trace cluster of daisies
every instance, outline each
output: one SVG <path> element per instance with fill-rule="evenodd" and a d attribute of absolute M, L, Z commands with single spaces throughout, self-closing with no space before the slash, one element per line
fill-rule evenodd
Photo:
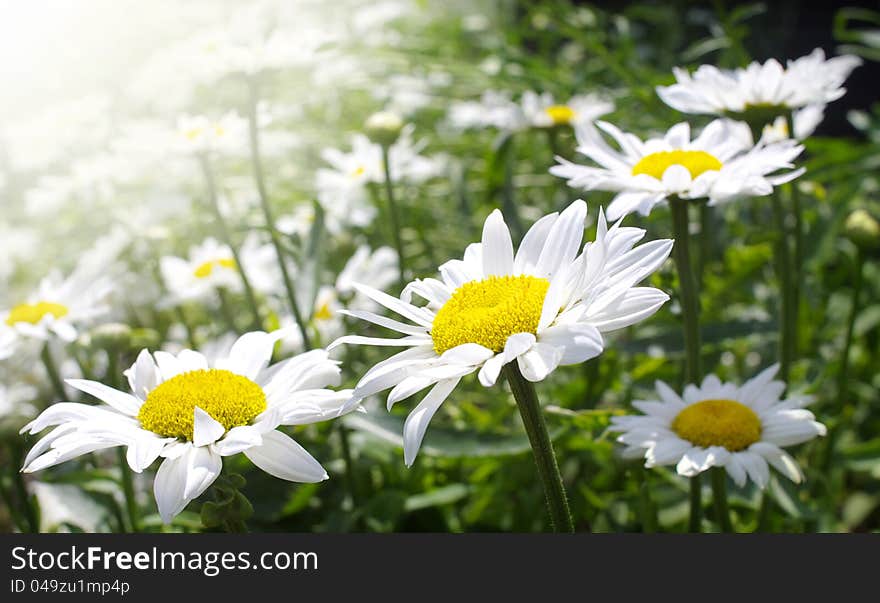
<path fill-rule="evenodd" d="M 102 404 L 55 403 L 21 430 L 33 435 L 52 428 L 28 453 L 23 471 L 37 471 L 94 451 L 124 445 L 128 467 L 141 473 L 160 460 L 153 487 L 160 515 L 167 523 L 218 479 L 225 457 L 242 453 L 266 473 L 294 482 L 317 482 L 329 477 L 322 465 L 280 428 L 333 419 L 361 409 L 363 400 L 387 390 L 387 408 L 427 390 L 404 421 L 404 463 L 414 463 L 430 421 L 462 379 L 474 373 L 481 386 L 495 387 L 505 366 L 513 362 L 526 380 L 539 383 L 561 366 L 578 364 L 602 354 L 610 333 L 649 318 L 670 298 L 663 291 L 642 284 L 665 263 L 675 243 L 670 238 L 645 241 L 646 230 L 622 224 L 629 213 L 647 214 L 667 199 L 704 200 L 711 205 L 768 193 L 803 173 L 793 163 L 803 149 L 794 138 L 779 135 L 775 117 L 793 122 L 796 135 L 843 91 L 842 84 L 859 60 L 850 57 L 826 58 L 818 51 L 784 67 L 774 60 L 730 72 L 704 65 L 693 74 L 676 70 L 676 84 L 657 90 L 663 100 L 678 110 L 719 116 L 694 137 L 687 122 L 674 125 L 664 136 L 644 140 L 596 118 L 613 110 L 613 104 L 599 97 L 576 97 L 562 104 L 545 94 L 528 93 L 517 104 L 504 94 L 488 93 L 480 101 L 455 105 L 449 119 L 460 127 L 574 127 L 580 153 L 593 162 L 583 166 L 560 157 L 551 172 L 578 188 L 616 192 L 607 210 L 597 210 L 595 240 L 583 242 L 588 206 L 580 200 L 536 220 L 516 246 L 500 210 L 487 217 L 480 241 L 467 246 L 461 258 L 439 265 L 437 277 L 413 279 L 396 297 L 384 291 L 395 279 L 397 266 L 391 249 L 359 249 L 329 294 L 318 295 L 313 317 L 345 314 L 397 333 L 399 338 L 328 332 L 333 344 L 271 363 L 279 345 L 300 348 L 294 327 L 246 333 L 222 351 L 142 351 L 125 374 L 128 392 L 85 379 L 67 379 L 67 386 L 98 399 Z M 783 449 L 826 432 L 805 407 L 809 397 L 784 394 L 787 384 L 774 379 L 778 367 L 773 365 L 742 385 L 723 383 L 713 374 L 679 392 L 658 381 L 656 399 L 632 403 L 643 415 L 616 417 L 613 423 L 627 456 L 645 457 L 646 466 L 675 465 L 679 474 L 691 477 L 712 467 L 723 467 L 736 484 L 767 485 L 770 465 L 795 482 L 803 477 L 798 465 Z M 108 270 L 93 268 L 89 273 L 45 280 L 33 297 L 0 315 L 0 356 L 10 356 L 22 339 L 74 339 L 77 327 L 99 313 Z M 245 266 L 258 293 L 270 293 L 281 285 L 276 250 L 249 238 L 237 256 L 224 244 L 209 240 L 193 248 L 187 258 L 164 257 L 160 267 L 173 304 L 212 297 L 218 290 L 241 288 L 240 270 Z M 383 180 L 381 150 L 364 137 L 354 137 L 351 152 L 327 151 L 319 178 L 325 205 L 358 206 L 367 184 Z M 368 370 L 351 389 L 333 389 L 341 383 L 340 363 L 328 354 L 342 344 L 402 348 Z M 434 173 L 435 165 L 421 157 L 404 131 L 393 170 L 403 178 L 420 179 Z M 208 144 L 226 132 L 205 124 L 187 123 L 193 144 Z M 754 110 L 774 118 L 755 127 Z M 349 300 L 344 310 L 334 303 L 341 294 Z"/>

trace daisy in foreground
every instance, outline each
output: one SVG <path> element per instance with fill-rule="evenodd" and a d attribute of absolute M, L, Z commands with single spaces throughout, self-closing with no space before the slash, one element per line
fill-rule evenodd
<path fill-rule="evenodd" d="M 657 240 L 633 247 L 646 233 L 641 229 L 607 225 L 603 213 L 599 214 L 596 241 L 581 248 L 587 204 L 578 200 L 561 213 L 544 216 L 530 228 L 515 254 L 507 225 L 497 209 L 486 219 L 481 242 L 467 246 L 463 260 L 451 260 L 440 267 L 440 279 L 419 279 L 404 287 L 400 300 L 365 285 L 355 285 L 359 292 L 406 318 L 406 323 L 362 310 L 350 310 L 345 313 L 404 334 L 398 339 L 346 335 L 330 345 L 359 344 L 410 348 L 374 366 L 359 381 L 352 395 L 356 401 L 390 388 L 388 408 L 426 388 L 432 388 L 406 419 L 404 427 L 404 455 L 407 466 L 413 464 L 430 420 L 463 377 L 476 372 L 482 386 L 494 386 L 503 368 L 517 400 L 533 449 L 557 529 L 572 529 L 561 480 L 532 383 L 543 379 L 560 365 L 577 364 L 601 354 L 604 346 L 603 333 L 629 326 L 653 314 L 669 298 L 663 291 L 635 285 L 657 270 L 670 254 L 672 240 Z M 413 294 L 427 300 L 427 305 L 410 304 Z"/>
<path fill-rule="evenodd" d="M 303 447 L 277 429 L 280 425 L 303 425 L 333 418 L 352 408 L 350 390 L 333 391 L 325 388 L 339 383 L 340 369 L 324 350 L 314 350 L 268 367 L 275 343 L 288 334 L 285 329 L 270 333 L 253 332 L 242 335 L 226 355 L 210 364 L 204 355 L 188 349 L 176 354 L 142 351 L 132 367 L 125 372 L 132 393 L 123 392 L 94 381 L 68 379 L 67 384 L 104 402 L 97 406 L 66 402 L 54 404 L 21 430 L 33 434 L 56 427 L 33 447 L 25 459 L 23 472 L 35 472 L 84 454 L 116 446 L 127 446 L 126 463 L 138 474 L 162 457 L 154 482 L 154 492 L 161 517 L 166 524 L 209 487 L 221 473 L 222 457 L 243 453 L 258 467 L 277 478 L 311 484 L 328 478 L 326 471 Z"/>
<path fill-rule="evenodd" d="M 693 477 L 714 467 L 725 470 L 737 486 L 743 487 L 749 479 L 763 490 L 769 482 L 769 464 L 795 483 L 801 483 L 803 475 L 795 460 L 781 448 L 796 445 L 826 434 L 826 427 L 815 420 L 814 414 L 803 407 L 813 401 L 810 397 L 796 396 L 780 399 L 786 384 L 774 379 L 780 366 L 773 365 L 742 385 L 723 383 L 714 375 L 707 376 L 700 386 L 688 385 L 681 397 L 665 383 L 658 381 L 656 387 L 659 400 L 637 401 L 632 404 L 645 414 L 640 416 L 612 417 L 612 430 L 622 434 L 616 440 L 625 445 L 624 456 L 633 458 L 645 456 L 645 467 L 675 465 L 679 475 Z"/>
<path fill-rule="evenodd" d="M 774 187 L 794 179 L 803 173 L 803 169 L 793 170 L 792 162 L 804 148 L 790 140 L 767 143 L 764 139 L 755 144 L 747 124 L 721 118 L 708 124 L 697 137 L 691 140 L 690 125 L 685 122 L 675 125 L 662 137 L 644 141 L 604 121 L 583 125 L 577 129 L 577 151 L 595 162 L 595 166 L 579 165 L 557 156 L 559 164 L 550 168 L 551 174 L 567 179 L 569 186 L 586 190 L 604 190 L 618 193 L 608 208 L 608 218 L 614 220 L 636 211 L 647 216 L 655 206 L 671 197 L 689 200 L 708 199 L 708 205 L 716 205 L 744 197 L 770 195 Z M 609 146 L 597 127 L 613 138 L 619 146 L 619 151 Z"/>

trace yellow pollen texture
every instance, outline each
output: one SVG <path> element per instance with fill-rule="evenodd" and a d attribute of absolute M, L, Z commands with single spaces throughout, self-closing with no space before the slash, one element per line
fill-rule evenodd
<path fill-rule="evenodd" d="M 680 437 L 700 447 L 721 446 L 732 452 L 743 450 L 760 439 L 761 431 L 761 421 L 753 410 L 740 402 L 724 399 L 711 399 L 696 403 L 685 408 L 673 420 L 671 427 Z"/>
<path fill-rule="evenodd" d="M 266 397 L 262 388 L 249 379 L 226 370 L 216 369 L 205 370 L 201 369 L 180 374 L 162 383 L 149 393 L 137 416 L 143 428 L 166 437 L 172 437 L 193 441 L 194 410 L 197 405 L 225 427 L 227 431 L 233 427 L 247 425 L 267 407 Z"/>
<path fill-rule="evenodd" d="M 722 163 L 712 155 L 703 151 L 675 150 L 673 151 L 662 151 L 650 154 L 642 158 L 632 169 L 632 175 L 645 174 L 661 180 L 666 169 L 674 165 L 681 165 L 689 171 L 692 178 L 696 178 L 707 171 L 721 169 Z"/>
<path fill-rule="evenodd" d="M 44 301 L 40 301 L 32 304 L 22 304 L 12 308 L 6 320 L 7 325 L 12 326 L 18 323 L 23 323 L 37 324 L 47 315 L 51 315 L 55 318 L 60 318 L 68 314 L 69 311 L 67 307 L 61 304 Z"/>
<path fill-rule="evenodd" d="M 492 276 L 483 280 L 466 283 L 457 289 L 438 312 L 432 324 L 431 334 L 435 351 L 440 354 L 454 347 L 467 343 L 477 343 L 496 352 L 502 351 L 508 336 L 523 332 L 536 333 L 549 283 L 547 279 L 524 275 L 520 276 Z"/>
<path fill-rule="evenodd" d="M 224 268 L 234 270 L 236 269 L 236 263 L 234 259 L 230 258 L 223 258 L 225 259 L 210 260 L 202 263 L 193 272 L 194 276 L 198 278 L 205 278 L 210 277 L 216 267 Z"/>
<path fill-rule="evenodd" d="M 554 125 L 563 125 L 570 124 L 576 115 L 575 111 L 571 107 L 564 105 L 553 105 L 546 108 L 545 112 L 551 119 Z"/>

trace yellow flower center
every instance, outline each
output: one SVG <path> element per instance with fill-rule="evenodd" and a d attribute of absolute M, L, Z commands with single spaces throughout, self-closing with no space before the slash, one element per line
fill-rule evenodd
<path fill-rule="evenodd" d="M 180 374 L 162 383 L 149 393 L 137 416 L 143 428 L 163 436 L 193 440 L 194 409 L 198 406 L 228 430 L 234 427 L 247 425 L 267 407 L 266 397 L 262 388 L 249 379 L 226 370 L 216 369 L 201 369 Z"/>
<path fill-rule="evenodd" d="M 183 132 L 184 137 L 189 141 L 193 141 L 200 137 L 203 133 L 204 129 L 200 127 L 196 127 L 188 129 Z"/>
<path fill-rule="evenodd" d="M 328 320 L 332 318 L 332 312 L 328 303 L 323 303 L 314 313 L 313 319 L 318 320 Z"/>
<path fill-rule="evenodd" d="M 566 125 L 571 123 L 576 116 L 576 112 L 570 107 L 566 105 L 551 105 L 544 110 L 546 115 L 551 119 L 554 125 Z"/>
<path fill-rule="evenodd" d="M 536 333 L 549 283 L 547 279 L 524 275 L 520 276 L 492 276 L 484 280 L 466 283 L 457 289 L 437 313 L 432 324 L 431 334 L 435 351 L 440 354 L 454 347 L 467 343 L 477 343 L 496 352 L 502 351 L 508 336 L 524 332 Z"/>
<path fill-rule="evenodd" d="M 722 169 L 722 163 L 715 156 L 703 151 L 679 150 L 672 151 L 662 151 L 649 154 L 642 158 L 632 169 L 632 175 L 646 174 L 660 180 L 667 169 L 674 165 L 681 165 L 689 171 L 692 178 L 696 178 L 707 171 Z"/>
<path fill-rule="evenodd" d="M 724 399 L 710 399 L 693 404 L 682 410 L 672 422 L 671 427 L 680 437 L 700 447 L 721 446 L 732 452 L 743 450 L 760 439 L 762 427 L 758 415 L 750 408 L 740 402 Z"/>
<path fill-rule="evenodd" d="M 199 279 L 210 277 L 216 267 L 234 270 L 236 269 L 236 263 L 234 259 L 230 258 L 225 258 L 223 259 L 211 260 L 201 263 L 194 271 L 194 276 Z"/>
<path fill-rule="evenodd" d="M 352 173 L 352 177 L 355 178 L 362 176 L 365 172 L 366 171 L 364 166 L 358 166 Z"/>
<path fill-rule="evenodd" d="M 37 324 L 47 315 L 51 315 L 55 318 L 61 318 L 69 313 L 69 309 L 64 305 L 52 302 L 40 301 L 32 304 L 24 304 L 18 305 L 12 308 L 6 320 L 7 325 L 12 326 L 18 323 L 23 323 Z"/>

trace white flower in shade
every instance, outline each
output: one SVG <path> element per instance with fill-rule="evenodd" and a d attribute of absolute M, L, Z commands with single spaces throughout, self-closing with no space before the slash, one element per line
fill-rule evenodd
<path fill-rule="evenodd" d="M 241 291 L 243 287 L 238 265 L 229 246 L 219 242 L 212 238 L 208 238 L 200 244 L 191 248 L 188 259 L 175 256 L 163 256 L 160 261 L 160 267 L 163 278 L 171 296 L 169 303 L 178 303 L 189 300 L 205 300 L 213 297 L 218 289 L 224 289 L 235 292 Z M 278 290 L 280 279 L 277 273 L 276 255 L 273 247 L 269 244 L 260 243 L 256 235 L 248 236 L 241 248 L 239 254 L 250 282 L 255 290 L 265 293 L 270 293 Z"/>
<path fill-rule="evenodd" d="M 244 453 L 257 467 L 282 480 L 310 483 L 327 479 L 327 472 L 304 448 L 276 428 L 282 425 L 302 425 L 334 418 L 351 408 L 351 390 L 331 391 L 326 387 L 339 384 L 340 370 L 324 350 L 315 350 L 268 366 L 275 344 L 287 334 L 283 329 L 272 333 L 252 332 L 239 337 L 226 356 L 210 362 L 201 353 L 186 349 L 177 354 L 142 351 L 133 366 L 125 372 L 132 393 L 126 393 L 94 381 L 71 379 L 66 383 L 104 402 L 98 406 L 67 402 L 55 403 L 21 430 L 34 435 L 51 426 L 55 429 L 36 443 L 25 459 L 23 472 L 35 472 L 87 453 L 118 446 L 127 446 L 126 458 L 131 469 L 139 474 L 159 458 L 163 459 L 154 479 L 154 492 L 161 517 L 167 523 L 210 486 L 222 471 L 222 457 Z"/>
<path fill-rule="evenodd" d="M 781 448 L 804 442 L 826 433 L 825 425 L 817 422 L 812 412 L 802 408 L 813 400 L 805 396 L 793 396 L 780 400 L 786 384 L 774 379 L 779 367 L 775 364 L 741 386 L 731 383 L 723 383 L 714 375 L 707 376 L 700 386 L 688 385 L 681 397 L 665 383 L 658 381 L 656 387 L 659 400 L 637 401 L 632 404 L 645 414 L 641 416 L 612 417 L 612 430 L 622 434 L 616 439 L 627 446 L 623 455 L 632 458 L 645 457 L 647 467 L 674 465 L 681 476 L 692 477 L 712 467 L 723 467 L 738 486 L 743 486 L 749 478 L 762 489 L 767 485 L 769 478 L 768 463 L 794 482 L 798 483 L 804 478 L 798 464 Z"/>
<path fill-rule="evenodd" d="M 527 121 L 534 127 L 545 128 L 560 126 L 575 126 L 593 121 L 597 118 L 614 110 L 614 104 L 596 95 L 577 95 L 563 103 L 556 101 L 550 93 L 538 94 L 532 91 L 528 91 L 522 95 L 521 102 L 523 113 Z"/>
<path fill-rule="evenodd" d="M 710 65 L 702 65 L 691 75 L 686 70 L 678 68 L 674 70 L 676 83 L 669 86 L 657 86 L 657 93 L 666 104 L 682 112 L 721 115 L 745 112 L 752 108 L 765 108 L 775 107 L 785 111 L 802 108 L 811 105 L 823 105 L 838 99 L 846 93 L 843 84 L 853 69 L 863 62 L 858 57 L 847 55 L 826 59 L 823 49 L 817 48 L 809 55 L 788 62 L 787 67 L 783 67 L 777 60 L 771 59 L 762 64 L 754 62 L 746 67 L 733 70 L 722 70 Z"/>
<path fill-rule="evenodd" d="M 826 59 L 823 50 L 818 48 L 808 55 L 789 62 L 785 68 L 774 58 L 763 63 L 753 62 L 746 67 L 733 70 L 723 70 L 710 65 L 702 65 L 692 75 L 684 69 L 674 68 L 676 83 L 669 86 L 657 86 L 657 93 L 666 104 L 685 113 L 709 114 L 723 116 L 734 116 L 752 121 L 751 116 L 770 124 L 777 117 L 793 113 L 794 135 L 799 140 L 811 135 L 822 119 L 825 105 L 843 96 L 846 91 L 843 84 L 854 68 L 863 63 L 857 56 L 847 55 Z"/>
<path fill-rule="evenodd" d="M 493 128 L 504 131 L 516 131 L 527 127 L 527 122 L 520 106 L 510 98 L 509 93 L 487 90 L 478 101 L 456 101 L 451 104 L 447 118 L 451 127 L 458 130 Z"/>
<path fill-rule="evenodd" d="M 803 169 L 793 170 L 792 162 L 804 148 L 790 140 L 767 143 L 764 139 L 754 146 L 749 128 L 743 123 L 721 118 L 708 124 L 696 138 L 691 140 L 690 126 L 685 122 L 675 125 L 662 137 L 644 141 L 605 122 L 583 125 L 577 129 L 577 151 L 595 162 L 596 166 L 583 166 L 558 157 L 559 164 L 550 168 L 551 174 L 567 179 L 570 186 L 587 190 L 604 190 L 618 193 L 608 208 L 608 219 L 615 219 L 636 211 L 647 216 L 655 206 L 673 195 L 686 199 L 707 199 L 712 206 L 744 197 L 769 195 L 775 186 L 792 180 L 803 173 Z M 595 126 L 614 138 L 621 150 L 612 149 Z"/>
<path fill-rule="evenodd" d="M 426 388 L 432 388 L 407 418 L 404 428 L 404 453 L 407 466 L 414 461 L 430 419 L 463 377 L 476 371 L 482 386 L 494 385 L 504 365 L 515 360 L 526 379 L 539 382 L 560 365 L 577 364 L 600 354 L 605 346 L 602 333 L 629 326 L 653 314 L 669 297 L 657 289 L 634 286 L 658 269 L 671 251 L 672 240 L 657 240 L 632 248 L 646 231 L 614 225 L 609 229 L 600 211 L 595 241 L 581 248 L 587 204 L 578 200 L 561 213 L 544 216 L 531 227 L 516 252 L 501 213 L 496 209 L 485 221 L 481 243 L 469 244 L 462 260 L 451 260 L 440 266 L 440 279 L 419 279 L 407 285 L 399 299 L 362 284 L 355 287 L 364 295 L 404 317 L 407 322 L 387 318 L 366 310 L 347 310 L 342 312 L 403 334 L 404 338 L 378 338 L 355 335 L 342 337 L 331 345 L 357 344 L 410 348 L 372 367 L 358 382 L 353 395 L 358 400 L 393 387 L 387 398 L 388 407 Z M 425 306 L 410 304 L 413 293 L 429 302 Z"/>

